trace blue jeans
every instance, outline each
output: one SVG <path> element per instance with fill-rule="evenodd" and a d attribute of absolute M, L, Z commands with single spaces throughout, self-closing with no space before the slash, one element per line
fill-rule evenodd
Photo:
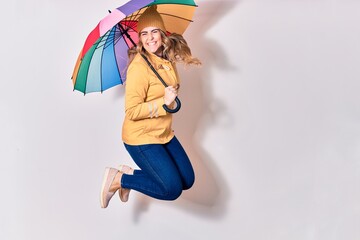
<path fill-rule="evenodd" d="M 125 147 L 134 161 L 141 170 L 135 170 L 133 175 L 129 175 L 123 174 L 121 181 L 121 186 L 124 188 L 132 189 L 157 199 L 166 200 L 175 200 L 181 195 L 182 191 L 188 189 L 193 185 L 195 178 L 193 168 L 187 155 L 177 138 L 173 137 L 171 141 L 165 144 L 160 144 L 130 145 L 124 143 Z"/>

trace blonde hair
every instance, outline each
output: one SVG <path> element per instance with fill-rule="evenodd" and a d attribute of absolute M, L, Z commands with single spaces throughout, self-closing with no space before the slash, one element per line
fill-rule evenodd
<path fill-rule="evenodd" d="M 173 63 L 177 63 L 178 62 L 183 63 L 186 65 L 197 65 L 197 66 L 201 65 L 201 61 L 198 59 L 193 57 L 190 48 L 185 40 L 181 34 L 173 33 L 167 36 L 162 30 L 160 30 L 161 34 L 162 42 L 162 49 L 163 47 L 162 53 L 164 58 Z M 129 64 L 130 64 L 137 53 L 148 55 L 146 51 L 143 46 L 141 40 L 137 45 L 132 48 L 128 50 Z"/>

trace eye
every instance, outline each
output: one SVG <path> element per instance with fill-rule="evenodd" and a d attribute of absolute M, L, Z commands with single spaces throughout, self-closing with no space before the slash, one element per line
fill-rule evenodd
<path fill-rule="evenodd" d="M 152 30 L 152 33 L 158 33 L 159 31 L 159 29 L 156 29 Z"/>

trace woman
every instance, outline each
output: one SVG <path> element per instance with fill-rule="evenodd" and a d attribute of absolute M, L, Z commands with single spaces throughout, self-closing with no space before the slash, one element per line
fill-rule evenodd
<path fill-rule="evenodd" d="M 121 166 L 120 169 L 106 168 L 101 191 L 101 207 L 106 208 L 113 195 L 118 191 L 121 201 L 127 202 L 130 188 L 157 199 L 166 200 L 175 200 L 181 195 L 182 191 L 188 189 L 193 185 L 195 178 L 193 168 L 187 155 L 171 129 L 172 121 L 172 114 L 166 112 L 162 105 L 172 108 L 179 89 L 179 80 L 175 64 L 180 62 L 197 65 L 201 64 L 199 60 L 192 57 L 190 49 L 182 36 L 178 34 L 166 35 L 166 30 L 162 18 L 156 10 L 156 5 L 147 9 L 138 20 L 139 44 L 133 49 L 129 50 L 130 63 L 127 70 L 127 77 L 125 95 L 125 117 L 122 132 L 122 136 L 125 147 L 137 165 L 141 169 L 135 170 L 127 166 Z M 151 64 L 169 86 L 165 88 L 149 66 L 143 57 L 147 58 Z"/>

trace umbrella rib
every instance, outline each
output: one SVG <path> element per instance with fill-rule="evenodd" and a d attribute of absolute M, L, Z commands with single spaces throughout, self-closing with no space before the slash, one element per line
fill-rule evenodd
<path fill-rule="evenodd" d="M 134 21 L 134 23 L 137 18 L 138 20 L 138 17 L 142 15 L 140 13 L 141 9 L 140 9 L 138 10 L 135 12 L 134 12 L 126 17 L 126 20 L 130 20 L 130 22 Z M 134 24 L 135 26 L 135 23 Z"/>
<path fill-rule="evenodd" d="M 96 49 L 98 49 L 104 46 L 105 46 L 106 49 L 106 45 L 107 39 L 111 38 L 109 39 L 113 39 L 113 37 L 109 36 L 105 39 L 105 41 L 103 37 L 98 43 L 96 47 Z M 106 35 L 105 33 L 104 37 Z M 109 31 L 111 31 L 110 29 Z"/>
<path fill-rule="evenodd" d="M 115 46 L 116 44 L 120 39 L 120 36 L 115 44 L 115 42 L 113 42 L 113 52 L 115 60 L 115 62 L 117 62 L 117 58 Z M 121 83 L 123 83 L 123 79 L 122 81 L 121 76 L 120 70 L 118 64 L 116 64 L 116 68 L 119 75 L 119 80 L 120 78 Z"/>
<path fill-rule="evenodd" d="M 103 64 L 104 54 L 105 50 L 101 51 L 101 55 L 100 68 L 100 84 L 101 93 L 103 93 L 103 79 L 102 74 Z M 104 44 L 101 46 L 104 46 L 103 49 L 107 48 L 106 42 L 109 40 L 109 36 L 111 40 L 112 38 L 113 40 L 112 34 L 111 34 L 113 30 L 113 28 L 109 30 L 107 34 L 106 34 L 103 36 L 108 35 L 108 38 L 107 36 L 105 40 L 104 38 Z"/>
<path fill-rule="evenodd" d="M 132 38 L 131 37 L 128 32 L 129 28 L 125 30 L 119 22 L 119 27 L 121 34 L 126 36 L 134 46 L 136 45 Z"/>
<path fill-rule="evenodd" d="M 90 67 L 89 67 L 86 71 L 86 78 L 85 82 L 84 86 L 85 84 L 84 92 L 84 96 L 85 96 L 87 88 L 88 78 L 89 71 Z M 93 51 L 91 56 L 91 60 L 94 54 L 94 51 Z M 88 65 L 90 66 L 90 64 Z"/>
<path fill-rule="evenodd" d="M 108 33 L 104 34 L 105 35 L 101 37 L 100 41 L 99 41 L 97 46 L 95 46 L 95 49 L 98 49 L 98 47 L 101 42 L 105 42 L 102 46 L 107 47 L 103 45 L 107 44 L 106 43 L 107 36 L 106 38 L 105 36 L 109 35 L 107 34 Z M 88 77 L 88 76 L 86 77 L 85 86 L 85 90 L 84 95 L 85 95 L 87 87 Z M 101 62 L 102 62 L 104 51 L 102 51 L 101 54 Z M 101 87 L 101 93 L 103 92 L 102 87 L 102 81 L 100 81 Z M 86 74 L 87 75 L 89 74 L 90 67 L 89 67 Z M 94 56 L 95 52 L 95 50 L 92 54 L 91 59 Z M 102 66 L 100 63 L 100 73 L 101 71 Z M 101 75 L 100 78 L 101 80 Z M 110 36 L 110 33 L 109 34 Z"/>
<path fill-rule="evenodd" d="M 178 16 L 176 15 L 164 13 L 160 13 L 160 15 L 162 15 L 176 18 L 190 22 L 194 22 L 192 20 Z"/>
<path fill-rule="evenodd" d="M 100 76 L 100 85 L 101 93 L 103 93 L 103 85 L 102 70 L 103 67 L 102 66 L 103 61 L 104 51 L 102 51 L 101 54 L 100 69 L 100 74 L 99 72 Z"/>

